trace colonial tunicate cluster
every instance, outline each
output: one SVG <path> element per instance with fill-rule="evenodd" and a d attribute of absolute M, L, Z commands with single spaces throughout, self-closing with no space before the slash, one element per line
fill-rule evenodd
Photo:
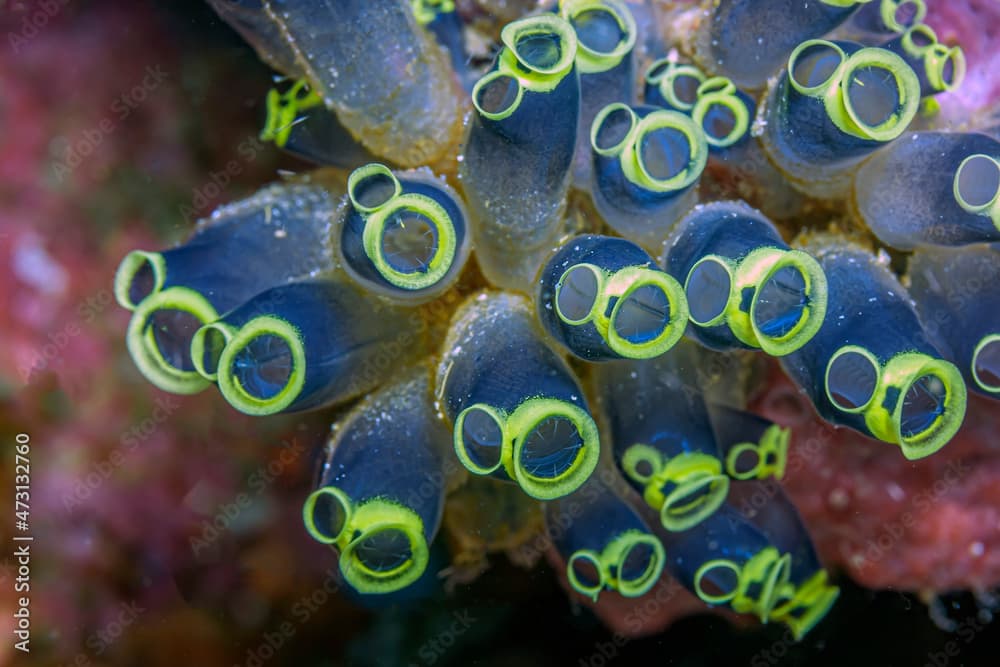
<path fill-rule="evenodd" d="M 961 47 L 938 43 L 921 0 L 714 0 L 674 15 L 644 0 L 562 0 L 556 3 L 503 3 L 493 15 L 468 21 L 450 0 L 209 1 L 282 77 L 268 96 L 263 138 L 317 166 L 214 212 L 177 248 L 129 253 L 114 280 L 118 302 L 132 312 L 126 342 L 140 372 L 162 390 L 190 394 L 215 386 L 235 409 L 257 416 L 353 404 L 334 425 L 314 490 L 302 508 L 306 530 L 336 552 L 343 580 L 361 595 L 392 595 L 438 574 L 432 552 L 469 522 L 447 521 L 459 498 L 490 525 L 537 513 L 571 589 L 595 601 L 604 594 L 640 597 L 668 573 L 707 603 L 785 624 L 800 638 L 820 620 L 838 596 L 793 505 L 772 487 L 768 504 L 747 514 L 744 500 L 783 475 L 794 433 L 745 410 L 760 355 L 775 356 L 824 419 L 896 446 L 908 460 L 929 456 L 947 444 L 964 420 L 967 390 L 1000 397 L 1000 326 L 998 296 L 1000 221 L 1000 143 L 986 133 L 934 130 L 932 95 L 958 87 L 966 69 Z M 678 37 L 671 25 L 681 14 L 691 33 Z"/>

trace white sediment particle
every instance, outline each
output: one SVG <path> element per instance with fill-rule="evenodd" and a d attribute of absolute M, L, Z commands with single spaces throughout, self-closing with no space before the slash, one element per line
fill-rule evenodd
<path fill-rule="evenodd" d="M 886 485 L 886 490 L 888 494 L 894 501 L 898 502 L 902 501 L 905 497 L 905 493 L 901 487 L 893 481 Z"/>
<path fill-rule="evenodd" d="M 33 234 L 29 234 L 19 240 L 14 250 L 12 265 L 14 275 L 20 280 L 40 292 L 56 294 L 61 293 L 65 290 L 68 282 L 68 276 L 66 271 L 43 247 L 40 237 Z"/>

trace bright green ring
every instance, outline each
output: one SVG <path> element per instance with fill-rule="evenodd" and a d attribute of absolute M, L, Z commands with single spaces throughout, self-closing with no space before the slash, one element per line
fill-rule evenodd
<path fill-rule="evenodd" d="M 760 348 L 769 355 L 776 356 L 786 355 L 800 348 L 813 338 L 823 324 L 827 310 L 828 292 L 825 273 L 817 261 L 806 253 L 796 250 L 790 250 L 777 259 L 758 284 L 757 291 L 780 270 L 786 267 L 791 266 L 799 270 L 804 280 L 806 296 L 808 300 L 798 321 L 785 335 L 778 337 L 771 337 L 764 334 L 758 329 L 755 316 L 758 299 L 756 291 L 750 309 L 750 323 Z"/>
<path fill-rule="evenodd" d="M 144 264 L 148 263 L 153 271 L 154 283 L 152 291 L 146 298 L 159 293 L 165 283 L 166 275 L 166 262 L 160 253 L 136 250 L 127 254 L 120 264 L 116 273 L 114 284 L 114 292 L 116 299 L 121 306 L 131 311 L 135 310 L 139 304 L 132 304 L 129 293 L 133 280 Z"/>
<path fill-rule="evenodd" d="M 395 286 L 409 290 L 418 290 L 433 286 L 446 276 L 452 266 L 456 251 L 457 241 L 453 222 L 445 209 L 432 198 L 421 194 L 408 193 L 399 195 L 366 217 L 362 240 L 365 253 L 381 276 Z M 385 258 L 382 246 L 382 241 L 386 226 L 392 216 L 404 210 L 419 213 L 436 225 L 437 247 L 428 264 L 427 272 L 403 272 L 394 268 Z"/>
<path fill-rule="evenodd" d="M 673 107 L 681 111 L 688 112 L 696 105 L 678 98 L 674 86 L 675 80 L 682 76 L 688 76 L 699 81 L 699 92 L 706 79 L 706 75 L 695 66 L 671 62 L 668 68 L 658 79 L 658 89 L 662 97 Z"/>
<path fill-rule="evenodd" d="M 573 68 L 577 50 L 577 41 L 575 32 L 567 21 L 555 14 L 543 14 L 517 20 L 507 24 L 501 31 L 501 40 L 506 48 L 501 52 L 497 65 L 498 71 L 517 78 L 522 88 L 536 92 L 548 92 L 554 89 Z M 529 65 L 520 58 L 516 49 L 518 40 L 532 35 L 552 35 L 560 40 L 560 57 L 551 67 L 541 67 Z"/>
<path fill-rule="evenodd" d="M 509 467 L 510 455 L 510 440 L 507 434 L 507 417 L 504 412 L 488 404 L 482 403 L 476 403 L 462 410 L 455 420 L 453 432 L 453 443 L 456 454 L 460 462 L 468 470 L 474 474 L 481 475 L 489 475 L 503 466 L 507 471 L 509 477 L 513 478 L 512 472 Z M 474 409 L 484 411 L 492 417 L 500 429 L 501 435 L 500 456 L 497 464 L 489 468 L 485 468 L 475 463 L 469 455 L 464 443 L 463 432 L 464 421 L 468 412 Z"/>
<path fill-rule="evenodd" d="M 625 37 L 611 51 L 603 52 L 592 50 L 577 38 L 576 64 L 582 74 L 605 72 L 616 66 L 633 50 L 637 36 L 637 26 L 631 12 L 625 4 L 619 0 L 562 0 L 560 4 L 560 15 L 571 23 L 576 16 L 588 10 L 603 10 L 613 15 Z"/>
<path fill-rule="evenodd" d="M 832 84 L 840 79 L 847 57 L 843 50 L 836 44 L 827 40 L 819 39 L 810 39 L 799 44 L 790 54 L 787 68 L 789 84 L 797 91 L 805 96 L 822 98 L 829 88 L 833 88 Z M 797 81 L 794 75 L 796 62 L 803 52 L 814 46 L 823 46 L 832 50 L 839 55 L 840 63 L 834 70 L 827 79 L 813 86 L 806 86 Z"/>
<path fill-rule="evenodd" d="M 682 478 L 671 492 L 665 496 L 663 504 L 660 508 L 660 518 L 662 526 L 667 530 L 673 532 L 680 532 L 687 530 L 700 523 L 715 512 L 725 500 L 728 494 L 730 482 L 728 477 L 722 474 L 713 474 L 700 471 L 696 471 Z M 705 491 L 696 500 L 680 504 L 683 500 Z"/>
<path fill-rule="evenodd" d="M 286 321 L 274 316 L 260 316 L 250 321 L 238 330 L 223 350 L 219 360 L 218 386 L 224 397 L 235 408 L 249 415 L 267 415 L 279 412 L 291 405 L 299 395 L 305 383 L 306 362 L 304 347 L 298 331 L 293 325 Z M 263 335 L 271 335 L 283 339 L 288 346 L 292 357 L 292 368 L 287 384 L 279 393 L 270 398 L 262 399 L 249 394 L 230 371 L 236 355 L 246 347 L 253 339 Z"/>
<path fill-rule="evenodd" d="M 757 293 L 765 278 L 770 276 L 775 264 L 788 256 L 792 251 L 777 247 L 764 245 L 756 248 L 738 261 L 733 276 L 732 291 L 733 297 L 728 304 L 726 320 L 728 327 L 736 338 L 748 346 L 760 348 L 762 344 L 758 338 L 756 326 L 751 316 L 756 300 Z M 745 289 L 751 289 L 753 294 L 750 303 L 750 311 L 742 310 L 743 301 L 742 296 Z"/>
<path fill-rule="evenodd" d="M 966 74 L 966 61 L 963 49 L 959 45 L 950 48 L 942 44 L 935 44 L 927 52 L 924 57 L 925 70 L 928 82 L 935 90 L 949 92 L 958 88 Z M 952 63 L 952 78 L 950 82 L 944 80 L 944 71 L 949 59 Z"/>
<path fill-rule="evenodd" d="M 176 368 L 165 359 L 158 348 L 152 328 L 147 325 L 150 317 L 156 310 L 179 310 L 189 313 L 203 323 L 213 322 L 219 316 L 214 308 L 199 292 L 183 287 L 172 287 L 146 297 L 135 309 L 127 329 L 126 338 L 127 347 L 138 369 L 145 378 L 160 389 L 179 394 L 194 394 L 206 388 L 210 383 L 194 371 L 186 371 Z"/>
<path fill-rule="evenodd" d="M 896 17 L 897 10 L 903 5 L 908 3 L 916 6 L 915 14 L 911 25 L 922 23 L 927 13 L 927 9 L 923 0 L 881 0 L 880 9 L 880 15 L 885 27 L 892 31 L 897 33 L 905 31 L 908 27 L 897 22 Z"/>
<path fill-rule="evenodd" d="M 827 584 L 827 572 L 821 569 L 817 571 L 802 584 L 794 587 L 791 595 L 785 594 L 785 599 L 777 603 L 770 616 L 774 620 L 782 622 L 791 628 L 795 639 L 799 640 L 824 617 L 839 595 L 839 588 Z M 798 615 L 791 614 L 796 608 L 805 611 Z M 781 588 L 787 589 L 788 585 Z"/>
<path fill-rule="evenodd" d="M 302 511 L 304 524 L 310 536 L 317 541 L 324 544 L 337 544 L 343 541 L 348 528 L 352 522 L 352 509 L 351 502 L 347 495 L 340 489 L 332 486 L 321 486 L 308 495 L 304 503 Z M 326 495 L 332 497 L 343 509 L 344 522 L 337 533 L 331 537 L 327 535 L 316 526 L 314 517 L 316 504 L 320 498 Z"/>
<path fill-rule="evenodd" d="M 696 571 L 694 576 L 693 585 L 696 595 L 707 604 L 725 604 L 734 598 L 738 593 L 742 577 L 742 569 L 732 561 L 725 559 L 712 559 L 702 564 Z M 732 571 L 736 578 L 736 583 L 731 591 L 715 595 L 710 594 L 702 589 L 702 580 L 711 570 L 720 568 Z"/>
<path fill-rule="evenodd" d="M 737 596 L 731 601 L 731 608 L 738 613 L 755 613 L 764 623 L 768 621 L 782 591 L 787 589 L 791 572 L 791 554 L 780 554 L 775 547 L 765 547 L 744 564 Z M 748 595 L 753 584 L 758 584 L 760 588 L 755 598 Z"/>
<path fill-rule="evenodd" d="M 960 176 L 967 163 L 975 159 L 986 159 L 992 162 L 1000 173 L 1000 161 L 990 155 L 980 154 L 974 154 L 965 157 L 956 170 L 953 182 L 953 193 L 956 203 L 964 210 L 973 214 L 989 217 L 997 229 L 1000 230 L 1000 186 L 990 200 L 981 205 L 972 205 L 963 198 L 959 189 Z"/>
<path fill-rule="evenodd" d="M 920 353 L 901 353 L 890 359 L 885 365 L 880 377 L 873 403 L 864 415 L 866 425 L 876 438 L 899 445 L 904 456 L 909 460 L 923 458 L 938 451 L 951 439 L 961 426 L 966 411 L 967 389 L 959 370 L 949 362 Z M 905 397 L 914 382 L 925 375 L 933 375 L 942 382 L 945 388 L 945 399 L 942 412 L 927 429 L 913 436 L 904 437 L 901 432 L 902 411 Z M 900 392 L 891 414 L 883 406 L 889 387 L 896 387 Z"/>
<path fill-rule="evenodd" d="M 743 138 L 749 127 L 749 112 L 744 102 L 739 97 L 723 92 L 701 95 L 691 113 L 693 121 L 703 129 L 705 140 L 709 145 L 720 148 L 725 148 L 737 142 Z M 721 138 L 709 135 L 704 129 L 703 125 L 705 116 L 713 104 L 719 104 L 727 107 L 732 111 L 735 118 L 735 124 L 729 134 Z"/>
<path fill-rule="evenodd" d="M 550 500 L 567 495 L 581 486 L 589 477 L 596 467 L 600 453 L 599 433 L 593 418 L 583 408 L 564 400 L 542 397 L 525 400 L 509 416 L 507 424 L 513 445 L 511 456 L 512 477 L 530 497 L 542 500 Z M 526 436 L 543 421 L 551 417 L 561 417 L 570 421 L 576 428 L 582 440 L 581 450 L 568 468 L 556 477 L 544 478 L 533 476 L 523 469 L 520 460 Z"/>
<path fill-rule="evenodd" d="M 905 52 L 911 56 L 918 59 L 922 58 L 934 45 L 938 44 L 938 39 L 934 30 L 928 25 L 921 23 L 916 23 L 905 30 L 900 38 L 900 45 Z M 923 45 L 918 45 L 913 38 L 914 34 L 922 34 L 927 40 L 929 44 Z"/>
<path fill-rule="evenodd" d="M 651 482 L 664 465 L 663 456 L 660 451 L 649 445 L 637 443 L 627 449 L 622 456 L 621 466 L 628 477 L 640 484 L 645 485 Z M 648 475 L 639 472 L 638 465 L 643 462 L 649 464 L 652 472 Z"/>
<path fill-rule="evenodd" d="M 704 134 L 691 118 L 679 112 L 664 110 L 657 110 L 642 118 L 635 129 L 630 143 L 622 152 L 620 159 L 624 175 L 632 184 L 649 191 L 663 194 L 677 192 L 690 186 L 698 180 L 707 162 L 708 149 Z M 641 155 L 641 141 L 646 134 L 662 128 L 674 129 L 680 131 L 688 141 L 689 153 L 688 165 L 677 174 L 667 179 L 658 179 L 649 174 Z"/>
<path fill-rule="evenodd" d="M 342 546 L 339 564 L 344 579 L 359 592 L 370 594 L 386 594 L 402 589 L 414 582 L 423 574 L 429 559 L 429 553 L 422 520 L 414 511 L 407 507 L 385 498 L 376 497 L 366 501 L 355 508 L 351 518 L 351 530 L 342 536 L 342 540 L 349 539 L 348 543 Z M 393 570 L 381 571 L 368 568 L 355 552 L 358 545 L 371 535 L 384 530 L 399 530 L 407 536 L 411 550 L 411 557 Z"/>
<path fill-rule="evenodd" d="M 590 140 L 592 149 L 599 155 L 610 157 L 621 155 L 626 146 L 632 142 L 638 125 L 638 118 L 630 107 L 622 103 L 612 103 L 601 109 L 595 117 L 591 127 Z M 597 138 L 599 131 L 605 119 L 612 113 L 619 110 L 627 110 L 632 121 L 629 130 L 619 142 L 613 146 L 605 148 L 598 147 Z"/>
<path fill-rule="evenodd" d="M 659 578 L 665 563 L 665 553 L 662 543 L 654 536 L 638 530 L 630 530 L 613 538 L 602 551 L 601 561 L 610 572 L 613 565 L 618 575 L 615 579 L 608 575 L 609 586 L 617 590 L 622 596 L 631 598 L 640 596 L 649 591 Z M 631 550 L 642 545 L 649 545 L 653 551 L 653 557 L 646 569 L 639 577 L 625 580 L 621 576 L 624 564 Z"/>
<path fill-rule="evenodd" d="M 600 556 L 590 549 L 576 551 L 568 558 L 566 568 L 567 578 L 572 588 L 576 591 L 596 601 L 600 592 L 603 588 L 605 580 L 605 568 Z M 595 572 L 597 572 L 599 579 L 597 583 L 592 586 L 588 585 L 577 578 L 573 565 L 578 560 L 588 560 L 593 564 Z"/>
<path fill-rule="evenodd" d="M 683 335 L 689 316 L 688 304 L 682 288 L 673 277 L 661 271 L 640 267 L 627 267 L 620 270 L 609 280 L 610 284 L 622 280 L 630 285 L 619 295 L 610 315 L 605 337 L 610 348 L 622 357 L 633 359 L 647 359 L 659 356 L 673 347 Z M 628 297 L 636 290 L 647 285 L 657 287 L 666 295 L 670 309 L 668 322 L 660 334 L 650 341 L 642 343 L 634 343 L 619 335 L 614 324 L 621 308 Z"/>
<path fill-rule="evenodd" d="M 699 97 L 712 94 L 723 94 L 732 95 L 736 93 L 736 86 L 729 78 L 722 76 L 714 76 L 705 80 L 697 87 L 697 94 Z"/>
<path fill-rule="evenodd" d="M 726 473 L 731 477 L 741 481 L 755 478 L 764 479 L 770 476 L 776 479 L 781 479 L 784 474 L 787 462 L 787 451 L 790 438 L 790 430 L 773 423 L 765 431 L 758 442 L 743 442 L 732 447 L 727 454 L 725 462 Z M 750 469 L 741 472 L 737 467 L 738 459 L 745 452 L 753 452 L 756 457 L 756 462 Z M 773 456 L 773 463 L 768 463 L 768 456 Z"/>
<path fill-rule="evenodd" d="M 374 213 L 385 206 L 402 193 L 402 187 L 397 178 L 387 166 L 377 163 L 370 163 L 356 169 L 349 175 L 347 187 L 348 196 L 354 208 L 361 213 Z M 355 197 L 356 189 L 364 179 L 377 175 L 387 176 L 394 185 L 394 193 L 383 202 L 374 207 L 363 206 Z"/>
<path fill-rule="evenodd" d="M 992 393 L 1000 393 L 1000 385 L 989 385 L 979 377 L 977 366 L 977 359 L 983 348 L 992 343 L 1000 341 L 1000 333 L 996 333 L 987 335 L 980 339 L 974 350 L 971 361 L 971 374 L 978 386 L 985 391 Z"/>
<path fill-rule="evenodd" d="M 205 325 L 196 330 L 192 337 L 191 346 L 191 358 L 197 372 L 206 379 L 212 382 L 217 380 L 218 368 L 213 372 L 207 370 L 204 364 L 204 357 L 206 350 L 205 339 L 209 331 L 217 331 L 222 335 L 225 341 L 224 348 L 232 338 L 236 330 L 230 325 L 221 321 L 216 321 Z"/>
<path fill-rule="evenodd" d="M 841 71 L 840 85 L 830 89 L 824 97 L 824 103 L 829 118 L 840 130 L 852 136 L 867 140 L 886 142 L 896 138 L 903 132 L 915 116 L 920 104 L 920 83 L 914 71 L 900 56 L 888 50 L 877 48 L 863 48 L 850 56 Z M 900 108 L 877 126 L 866 125 L 858 116 L 848 94 L 852 73 L 863 67 L 878 67 L 889 72 L 896 81 Z"/>
<path fill-rule="evenodd" d="M 519 107 L 522 101 L 524 93 L 524 88 L 517 77 L 508 72 L 496 70 L 485 75 L 478 80 L 474 86 L 471 94 L 473 103 L 478 113 L 488 119 L 495 121 L 500 121 L 512 115 Z M 518 85 L 516 97 L 509 106 L 502 110 L 497 112 L 489 112 L 482 108 L 479 99 L 479 94 L 483 86 L 500 77 L 510 78 L 514 80 Z"/>
<path fill-rule="evenodd" d="M 666 74 L 675 63 L 667 57 L 663 57 L 655 60 L 649 64 L 644 75 L 644 82 L 653 85 L 658 85 Z"/>
<path fill-rule="evenodd" d="M 857 345 L 844 345 L 836 351 L 827 364 L 824 374 L 824 389 L 827 399 L 837 410 L 849 414 L 863 413 L 872 404 L 878 391 L 878 386 L 881 381 L 882 368 L 878 359 L 867 349 Z M 854 408 L 844 408 L 832 396 L 829 386 L 829 375 L 835 361 L 848 353 L 858 354 L 867 359 L 875 371 L 875 387 L 871 395 L 865 403 Z"/>

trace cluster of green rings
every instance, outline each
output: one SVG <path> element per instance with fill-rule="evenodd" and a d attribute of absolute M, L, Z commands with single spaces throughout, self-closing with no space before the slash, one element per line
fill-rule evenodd
<path fill-rule="evenodd" d="M 917 22 L 904 31 L 900 39 L 900 45 L 906 53 L 923 63 L 924 73 L 933 90 L 949 92 L 956 89 L 965 77 L 967 65 L 963 49 L 959 46 L 949 47 L 939 42 L 935 31 L 928 25 Z"/>
<path fill-rule="evenodd" d="M 404 193 L 400 182 L 389 168 L 382 164 L 372 163 L 354 170 L 348 178 L 348 196 L 353 207 L 364 218 L 364 229 L 362 233 L 362 244 L 366 255 L 379 275 L 392 285 L 407 290 L 417 290 L 429 288 L 437 284 L 447 275 L 453 264 L 457 251 L 457 237 L 454 222 L 444 207 L 431 197 L 417 193 Z M 383 240 L 387 225 L 405 214 L 415 214 L 434 225 L 437 242 L 425 270 L 403 271 L 398 269 L 386 258 L 383 247 Z M 393 189 L 392 194 L 375 202 L 362 201 L 358 190 L 370 179 L 388 179 Z"/>
<path fill-rule="evenodd" d="M 642 443 L 637 443 L 628 448 L 622 456 L 621 466 L 627 477 L 643 487 L 643 497 L 648 505 L 659 512 L 661 523 L 665 529 L 674 532 L 684 531 L 700 523 L 715 512 L 726 501 L 731 481 L 723 472 L 722 462 L 716 457 L 701 452 L 688 452 L 669 458 L 656 448 Z"/>
<path fill-rule="evenodd" d="M 680 191 L 694 184 L 700 176 L 707 162 L 708 148 L 702 131 L 691 118 L 679 112 L 664 110 L 654 111 L 641 118 L 627 105 L 620 103 L 606 105 L 596 116 L 591 127 L 591 146 L 598 155 L 618 159 L 625 178 L 632 184 L 649 192 L 667 194 Z M 642 155 L 643 138 L 660 129 L 670 129 L 679 132 L 686 140 L 688 147 L 688 163 L 676 173 L 666 178 L 658 178 L 651 173 Z M 609 145 L 599 141 L 602 127 L 606 119 L 614 113 L 627 114 L 629 119 L 629 129 Z"/>
<path fill-rule="evenodd" d="M 277 413 L 287 408 L 298 398 L 305 384 L 306 367 L 305 348 L 299 330 L 290 322 L 274 316 L 267 315 L 254 318 L 241 327 L 235 328 L 222 322 L 212 322 L 196 331 L 191 343 L 192 359 L 200 374 L 207 380 L 215 381 L 225 399 L 235 408 L 249 415 L 267 415 Z M 291 362 L 291 369 L 285 385 L 273 396 L 265 398 L 253 395 L 243 386 L 234 370 L 236 357 L 255 339 L 263 336 L 271 336 L 279 339 L 287 346 Z M 219 351 L 207 338 L 214 333 L 220 334 L 225 343 Z M 218 354 L 215 368 L 206 365 L 205 361 L 207 353 Z"/>
<path fill-rule="evenodd" d="M 493 121 L 501 121 L 515 113 L 520 106 L 526 91 L 534 93 L 547 93 L 556 88 L 566 75 L 573 71 L 578 46 L 575 33 L 571 26 L 559 16 L 546 14 L 519 20 L 506 25 L 501 32 L 501 40 L 505 47 L 498 56 L 496 68 L 478 80 L 472 91 L 472 102 L 481 116 Z M 503 78 L 515 86 L 513 97 L 508 87 L 501 107 L 487 108 L 483 103 L 483 96 L 488 87 Z M 554 59 L 542 61 L 523 52 L 532 40 L 549 41 L 556 54 Z"/>
<path fill-rule="evenodd" d="M 846 345 L 837 350 L 828 363 L 824 375 L 824 389 L 831 404 L 845 414 L 862 414 L 866 426 L 874 436 L 886 442 L 898 444 L 906 458 L 912 460 L 925 457 L 939 450 L 953 437 L 960 427 L 965 415 L 967 388 L 958 369 L 949 362 L 916 352 L 902 352 L 882 364 L 874 354 L 865 348 L 857 345 Z M 926 378 L 940 383 L 944 397 L 941 410 L 927 426 L 918 432 L 907 434 L 902 429 L 905 398 L 910 390 Z M 844 371 L 858 380 L 863 395 L 848 405 L 832 383 L 832 374 L 839 374 Z M 860 362 L 861 367 L 841 366 L 842 371 L 834 368 L 838 364 L 851 363 L 852 359 L 856 363 Z"/>
<path fill-rule="evenodd" d="M 697 101 L 691 111 L 692 120 L 704 131 L 706 143 L 717 148 L 725 148 L 736 143 L 745 137 L 750 127 L 750 111 L 744 101 L 736 94 L 737 90 L 732 81 L 725 77 L 713 77 L 702 82 L 697 89 Z M 706 118 L 711 108 L 720 106 L 725 107 L 733 116 L 733 125 L 726 134 L 719 136 L 705 128 Z"/>
<path fill-rule="evenodd" d="M 758 442 L 746 442 L 738 443 L 729 449 L 726 455 L 725 464 L 726 473 L 734 479 L 741 480 L 774 478 L 779 480 L 783 477 L 787 463 L 787 452 L 791 434 L 788 428 L 773 424 L 765 430 Z M 753 465 L 746 467 L 739 464 L 740 458 L 745 455 L 753 457 Z"/>
<path fill-rule="evenodd" d="M 599 435 L 595 422 L 586 410 L 572 403 L 555 398 L 538 397 L 525 400 L 509 413 L 485 403 L 477 403 L 463 409 L 456 418 L 453 431 L 455 452 L 465 468 L 476 475 L 490 475 L 502 471 L 511 480 L 517 483 L 526 494 L 539 500 L 550 500 L 564 496 L 581 486 L 595 469 L 600 456 Z M 522 462 L 522 455 L 527 437 L 536 427 L 549 418 L 562 418 L 567 420 L 577 429 L 582 445 L 571 463 L 557 475 L 549 477 L 535 475 L 526 470 Z M 500 434 L 497 460 L 486 466 L 473 459 L 464 440 L 464 421 L 471 411 L 481 412 L 492 420 Z"/>
<path fill-rule="evenodd" d="M 738 260 L 714 254 L 705 255 L 692 266 L 685 281 L 684 291 L 691 301 L 692 281 L 697 271 L 703 270 L 710 264 L 721 268 L 729 278 L 729 294 L 724 305 L 706 319 L 699 320 L 692 314 L 691 321 L 699 327 L 727 326 L 738 340 L 751 347 L 761 349 L 773 356 L 781 356 L 795 351 L 812 339 L 821 327 L 826 315 L 828 291 L 825 273 L 815 259 L 805 252 L 771 247 L 759 247 Z M 769 280 L 786 267 L 794 268 L 802 277 L 807 301 L 797 322 L 782 336 L 769 336 L 761 331 L 756 318 L 759 291 Z M 744 295 L 748 289 L 753 293 L 748 305 Z"/>
<path fill-rule="evenodd" d="M 866 140 L 883 142 L 895 139 L 906 129 L 918 110 L 921 98 L 919 81 L 915 73 L 900 56 L 885 49 L 868 47 L 862 48 L 848 56 L 835 42 L 819 39 L 811 39 L 803 42 L 793 51 L 788 60 L 788 82 L 798 93 L 821 101 L 830 120 L 839 130 L 850 136 Z M 851 88 L 855 75 L 860 69 L 880 69 L 890 75 L 895 83 L 897 98 L 896 108 L 875 124 L 867 123 L 860 115 L 851 95 Z M 825 76 L 819 82 L 801 81 L 796 76 L 796 66 L 802 57 L 812 50 L 825 50 L 825 56 L 837 59 L 837 65 L 824 72 Z"/>
<path fill-rule="evenodd" d="M 670 58 L 662 58 L 652 62 L 647 69 L 644 79 L 646 84 L 655 87 L 661 96 L 675 109 L 688 113 L 692 110 L 697 102 L 698 96 L 697 90 L 706 79 L 705 74 L 695 65 L 680 63 Z M 680 83 L 685 79 L 691 79 L 693 83 L 687 83 L 687 89 Z"/>
<path fill-rule="evenodd" d="M 670 58 L 662 58 L 650 64 L 644 78 L 647 85 L 655 86 L 658 92 L 671 107 L 690 116 L 698 127 L 702 128 L 706 143 L 710 146 L 721 149 L 731 146 L 745 137 L 750 129 L 751 113 L 744 100 L 738 95 L 736 86 L 729 78 L 722 76 L 707 77 L 700 69 L 693 65 L 679 63 Z M 719 106 L 727 108 L 732 117 L 732 125 L 722 136 L 706 128 L 706 118 L 712 109 Z"/>
<path fill-rule="evenodd" d="M 589 262 L 570 266 L 562 275 L 555 288 L 554 306 L 559 319 L 570 326 L 581 326 L 591 322 L 602 338 L 614 352 L 625 358 L 642 359 L 659 356 L 674 346 L 682 337 L 689 315 L 687 303 L 682 289 L 675 279 L 664 272 L 640 266 L 627 267 L 611 272 Z M 650 340 L 642 342 L 633 342 L 621 335 L 615 324 L 621 310 L 631 295 L 641 288 L 651 286 L 661 291 L 669 305 L 669 320 L 658 335 Z M 586 270 L 593 274 L 597 287 L 594 299 L 587 313 L 582 317 L 574 319 L 562 311 L 560 294 L 566 279 L 572 271 Z"/>
<path fill-rule="evenodd" d="M 356 504 L 341 490 L 334 486 L 322 486 L 308 495 L 302 510 L 303 520 L 309 534 L 320 543 L 336 546 L 340 554 L 339 568 L 343 578 L 357 590 L 373 594 L 394 592 L 411 584 L 419 578 L 426 568 L 429 558 L 429 552 L 422 519 L 413 510 L 388 498 L 378 497 L 368 499 Z M 407 538 L 409 546 L 409 557 L 391 569 L 378 569 L 365 561 L 361 548 L 367 540 L 384 531 L 396 531 Z M 318 510 L 323 514 L 337 517 L 339 525 L 326 525 L 317 519 Z"/>
<path fill-rule="evenodd" d="M 790 627 L 797 639 L 803 637 L 825 614 L 839 594 L 838 588 L 828 584 L 826 571 L 820 569 L 799 586 L 791 581 L 791 554 L 781 554 L 775 547 L 766 547 L 742 564 L 729 559 L 712 559 L 702 564 L 695 573 L 694 588 L 699 598 L 712 605 L 727 604 L 737 613 L 754 613 L 765 623 L 771 620 L 782 621 Z M 709 589 L 705 578 L 713 574 L 715 580 L 726 578 L 732 585 L 725 586 L 715 581 L 719 591 Z"/>
<path fill-rule="evenodd" d="M 637 530 L 630 530 L 615 536 L 599 553 L 590 549 L 581 549 L 574 552 L 567 561 L 566 568 L 567 578 L 574 590 L 596 601 L 601 591 L 605 588 L 616 591 L 624 597 L 638 597 L 649 591 L 659 578 L 665 565 L 665 551 L 661 542 L 653 535 Z M 637 576 L 629 578 L 624 576 L 626 563 L 635 549 L 649 548 L 649 562 Z M 580 573 L 578 569 L 582 563 L 589 563 L 597 577 L 597 581 L 587 581 Z"/>
<path fill-rule="evenodd" d="M 209 383 L 198 372 L 176 367 L 165 358 L 157 345 L 151 319 L 155 312 L 162 310 L 176 310 L 189 314 L 202 324 L 214 321 L 218 316 L 214 307 L 199 293 L 188 288 L 176 286 L 164 289 L 166 278 L 166 265 L 161 253 L 136 250 L 130 252 L 119 265 L 114 282 L 114 295 L 121 306 L 132 312 L 126 335 L 126 345 L 138 369 L 147 380 L 162 390 L 180 394 L 194 394 L 206 388 Z M 148 266 L 153 280 L 149 294 L 144 294 L 137 304 L 132 297 L 131 290 L 135 277 Z"/>

